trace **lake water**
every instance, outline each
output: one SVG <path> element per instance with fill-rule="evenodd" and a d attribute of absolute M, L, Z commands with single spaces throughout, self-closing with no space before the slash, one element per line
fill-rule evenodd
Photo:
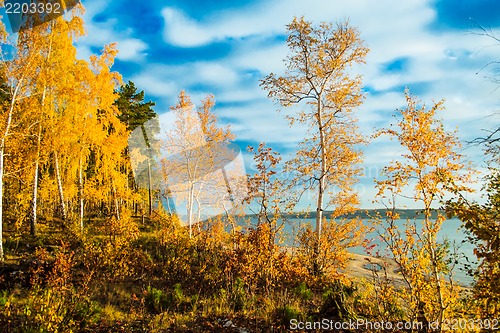
<path fill-rule="evenodd" d="M 438 241 L 442 243 L 445 239 L 449 242 L 451 251 L 455 246 L 459 255 L 459 259 L 454 271 L 454 280 L 463 285 L 470 285 L 473 280 L 467 273 L 465 266 L 467 264 L 472 265 L 474 268 L 476 264 L 476 258 L 473 252 L 474 245 L 468 242 L 464 229 L 460 228 L 462 222 L 457 219 L 450 219 L 443 222 L 442 228 L 438 234 Z M 372 232 L 367 234 L 365 238 L 375 245 L 371 252 L 374 255 L 377 251 L 381 255 L 387 254 L 387 249 L 376 229 Z M 290 219 L 290 223 L 286 224 L 284 228 L 285 233 L 293 237 L 296 233 L 300 225 L 311 224 L 314 229 L 315 223 L 315 219 Z M 366 251 L 364 247 L 356 247 L 349 250 L 354 253 L 366 255 Z M 402 231 L 406 220 L 397 220 L 396 224 Z M 417 226 L 417 230 L 421 226 L 422 220 L 415 220 Z M 286 245 L 293 245 L 292 241 L 288 241 Z M 252 223 L 256 223 L 256 219 L 252 219 Z M 364 220 L 365 225 L 370 222 Z"/>

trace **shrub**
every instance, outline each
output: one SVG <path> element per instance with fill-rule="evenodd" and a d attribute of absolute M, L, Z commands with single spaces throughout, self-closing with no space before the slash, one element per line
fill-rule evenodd
<path fill-rule="evenodd" d="M 275 322 L 279 324 L 280 325 L 287 327 L 291 323 L 289 322 L 293 319 L 302 320 L 305 316 L 295 307 L 291 305 L 286 305 L 284 306 L 276 309 L 275 316 Z"/>
<path fill-rule="evenodd" d="M 311 299 L 313 294 L 312 292 L 307 286 L 305 282 L 301 282 L 294 290 L 295 295 L 301 299 L 306 301 Z"/>
<path fill-rule="evenodd" d="M 348 286 L 344 284 L 340 281 L 336 280 L 333 284 L 325 289 L 322 296 L 323 303 L 320 310 L 321 314 L 335 318 L 342 319 L 352 319 L 356 317 L 351 304 L 356 288 L 352 286 Z"/>
<path fill-rule="evenodd" d="M 147 307 L 150 312 L 157 313 L 161 313 L 169 307 L 169 301 L 167 295 L 161 290 L 148 286 L 146 292 L 145 302 Z"/>
<path fill-rule="evenodd" d="M 18 332 L 75 332 L 97 321 L 100 317 L 101 311 L 97 303 L 90 301 L 87 297 L 82 297 L 73 290 L 69 292 L 60 292 L 51 288 L 42 289 L 34 288 L 30 294 L 24 307 L 20 310 L 18 314 L 22 319 L 18 328 Z"/>
<path fill-rule="evenodd" d="M 244 283 L 242 279 L 238 277 L 235 281 L 233 285 L 231 296 L 231 300 L 234 306 L 234 309 L 237 311 L 243 310 L 245 308 L 247 301 L 247 296 L 245 291 L 245 287 Z"/>

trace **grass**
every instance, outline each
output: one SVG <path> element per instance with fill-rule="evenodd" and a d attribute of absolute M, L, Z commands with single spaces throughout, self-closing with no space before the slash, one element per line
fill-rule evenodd
<path fill-rule="evenodd" d="M 355 316 L 355 312 L 369 314 L 374 302 L 360 301 L 360 293 L 373 293 L 374 289 L 348 287 L 337 281 L 314 279 L 292 264 L 292 254 L 285 252 L 283 265 L 277 264 L 281 276 L 270 281 L 272 285 L 265 287 L 266 277 L 255 279 L 262 272 L 266 257 L 243 248 L 234 249 L 230 244 L 218 244 L 211 235 L 206 235 L 198 241 L 185 236 L 185 231 L 149 221 L 143 224 L 139 218 L 128 221 L 138 225 L 138 233 L 108 236 L 104 218 L 90 221 L 83 233 L 69 228 L 53 227 L 48 220 L 37 236 L 29 236 L 27 229 L 15 230 L 11 225 L 6 228 L 6 260 L 0 270 L 0 331 L 13 332 L 35 331 L 40 332 L 235 332 L 237 328 L 245 328 L 250 332 L 286 332 L 291 319 L 312 320 L 323 318 L 344 319 Z"/>

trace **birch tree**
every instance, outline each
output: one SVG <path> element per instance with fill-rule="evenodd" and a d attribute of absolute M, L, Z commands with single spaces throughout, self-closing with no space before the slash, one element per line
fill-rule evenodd
<path fill-rule="evenodd" d="M 387 245 L 391 256 L 398 265 L 406 286 L 401 293 L 410 310 L 409 321 L 417 320 L 437 323 L 435 331 L 441 331 L 444 318 L 451 318 L 458 299 L 457 287 L 453 279 L 451 268 L 447 263 L 448 251 L 443 243 L 439 242 L 437 235 L 446 219 L 440 212 L 434 219 L 432 213 L 436 206 L 444 202 L 446 194 L 472 191 L 465 184 L 470 183 L 470 173 L 459 152 L 460 145 L 455 132 L 446 131 L 441 121 L 436 117 L 438 112 L 443 109 L 443 101 L 437 102 L 429 108 L 422 104 L 407 91 L 406 95 L 407 107 L 399 111 L 399 119 L 395 126 L 380 131 L 377 135 L 387 135 L 398 142 L 405 150 L 400 159 L 393 161 L 381 171 L 386 179 L 376 179 L 376 185 L 378 189 L 377 200 L 390 208 L 381 238 Z M 395 211 L 397 199 L 403 197 L 413 199 L 423 212 L 422 224 L 408 222 L 402 230 L 395 222 L 400 218 Z"/>
<path fill-rule="evenodd" d="M 361 77 L 352 75 L 351 68 L 353 64 L 364 63 L 368 50 L 360 38 L 359 32 L 346 21 L 337 24 L 323 23 L 317 26 L 301 18 L 295 18 L 287 27 L 288 35 L 287 43 L 291 54 L 284 60 L 286 69 L 283 75 L 270 74 L 262 80 L 261 85 L 268 93 L 268 97 L 285 107 L 295 106 L 294 111 L 286 114 L 291 126 L 297 123 L 304 125 L 308 128 L 307 136 L 300 142 L 296 155 L 288 164 L 288 169 L 295 173 L 294 185 L 299 192 L 316 191 L 316 254 L 319 249 L 325 210 L 328 208 L 334 210 L 334 216 L 338 216 L 353 209 L 358 202 L 357 195 L 352 188 L 361 172 L 358 165 L 361 161 L 361 153 L 355 146 L 363 142 L 356 125 L 357 120 L 352 113 L 362 102 Z"/>
<path fill-rule="evenodd" d="M 6 91 L 3 92 L 7 97 L 2 106 L 2 110 L 0 140 L 0 236 L 0 261 L 4 261 L 3 242 L 3 232 L 4 214 L 3 204 L 5 165 L 5 160 L 6 144 L 19 118 L 22 111 L 19 106 L 20 101 L 29 96 L 29 80 L 36 78 L 37 74 L 36 67 L 36 63 L 39 58 L 38 55 L 40 39 L 31 41 L 33 43 L 20 43 L 17 47 L 13 59 L 4 59 L 4 53 L 2 49 L 2 75 L 5 79 L 6 83 L 4 87 Z M 0 24 L 0 34 L 1 42 L 8 47 L 9 41 L 5 29 L 5 25 Z"/>
<path fill-rule="evenodd" d="M 76 54 L 72 43 L 74 38 L 82 34 L 82 23 L 79 19 L 77 12 L 71 12 L 66 19 L 61 18 L 21 31 L 23 44 L 31 40 L 39 40 L 43 41 L 38 50 L 39 57 L 37 64 L 39 75 L 30 81 L 31 95 L 25 108 L 34 110 L 32 118 L 36 124 L 33 135 L 35 137 L 32 188 L 31 204 L 29 217 L 31 234 L 35 234 L 37 227 L 38 205 L 38 191 L 41 165 L 47 162 L 47 154 L 53 154 L 57 158 L 57 152 L 47 151 L 47 143 L 53 140 L 54 131 L 56 115 L 62 113 L 56 106 L 56 100 L 62 96 L 61 90 L 73 95 L 72 101 L 77 100 L 76 95 L 80 87 L 75 83 L 75 78 L 69 73 L 75 73 L 75 70 L 68 70 L 76 64 Z M 66 218 L 66 209 L 63 201 L 61 201 L 63 218 Z M 58 103 L 68 109 L 68 103 Z M 57 159 L 56 170 L 59 171 L 59 164 Z M 61 197 L 64 197 L 62 193 L 62 182 L 60 192 Z M 67 80 L 60 80 L 64 75 Z M 59 174 L 58 181 L 61 179 Z"/>
<path fill-rule="evenodd" d="M 188 95 L 184 91 L 179 94 L 179 103 L 172 110 L 176 118 L 171 129 L 165 132 L 164 149 L 169 157 L 162 159 L 162 165 L 163 173 L 170 189 L 177 199 L 177 203 L 186 202 L 186 216 L 190 236 L 192 236 L 193 223 L 198 222 L 201 216 L 202 209 L 207 208 L 217 209 L 214 204 L 227 213 L 228 197 L 230 176 L 224 170 L 224 166 L 234 158 L 232 150 L 228 146 L 233 136 L 228 127 L 222 128 L 217 125 L 217 119 L 212 112 L 214 102 L 211 96 L 202 101 L 202 105 L 197 113 Z"/>
<path fill-rule="evenodd" d="M 100 137 L 94 148 L 96 156 L 94 181 L 102 194 L 98 196 L 103 198 L 103 194 L 110 199 L 113 210 L 113 214 L 117 220 L 121 220 L 121 200 L 131 197 L 131 189 L 128 188 L 128 174 L 122 171 L 126 168 L 127 161 L 125 157 L 124 152 L 128 144 L 128 132 L 125 124 L 121 122 L 119 118 L 120 112 L 114 103 L 118 97 L 116 90 L 121 85 L 121 76 L 116 72 L 110 71 L 118 52 L 115 43 L 104 47 L 100 56 L 91 56 L 91 68 L 95 74 L 92 88 L 95 93 L 96 110 L 99 110 L 97 115 Z"/>

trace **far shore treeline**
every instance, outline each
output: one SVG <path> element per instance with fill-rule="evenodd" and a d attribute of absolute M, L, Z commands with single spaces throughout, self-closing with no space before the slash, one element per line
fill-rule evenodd
<path fill-rule="evenodd" d="M 365 219 L 375 219 L 387 216 L 389 212 L 398 214 L 400 219 L 425 219 L 424 211 L 421 209 L 396 209 L 394 210 L 386 208 L 388 209 L 358 209 L 334 218 L 339 219 L 345 218 L 346 219 L 358 218 Z M 281 214 L 281 218 L 288 219 L 315 219 L 317 215 L 316 212 L 300 212 L 296 213 Z M 431 210 L 432 219 L 437 217 L 437 216 L 445 214 L 445 210 L 441 209 Z M 325 218 L 330 219 L 334 216 L 335 212 L 331 211 L 324 211 L 323 214 Z M 245 217 L 254 218 L 258 218 L 258 214 L 249 214 Z"/>

